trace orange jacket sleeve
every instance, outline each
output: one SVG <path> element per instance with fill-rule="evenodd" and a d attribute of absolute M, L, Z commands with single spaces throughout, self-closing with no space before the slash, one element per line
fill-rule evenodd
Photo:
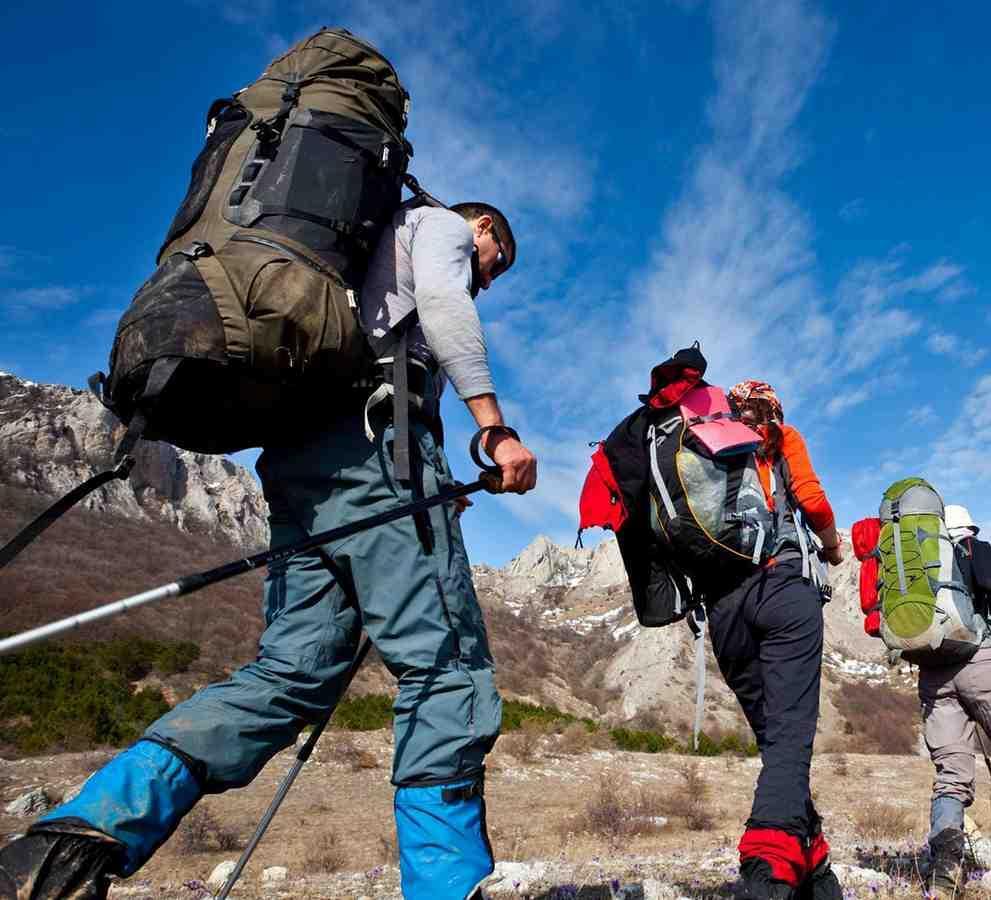
<path fill-rule="evenodd" d="M 834 514 L 821 483 L 812 466 L 804 440 L 796 429 L 784 424 L 783 429 L 782 454 L 789 467 L 791 491 L 813 530 L 819 532 L 835 523 Z"/>

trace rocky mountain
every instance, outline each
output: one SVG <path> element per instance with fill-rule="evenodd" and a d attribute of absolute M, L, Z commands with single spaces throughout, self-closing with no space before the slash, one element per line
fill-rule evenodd
<path fill-rule="evenodd" d="M 251 550 L 268 543 L 267 508 L 257 481 L 248 472 L 225 457 L 190 453 L 159 442 L 141 441 L 135 451 L 136 465 L 127 481 L 114 481 L 89 496 L 84 502 L 86 508 L 134 519 L 150 519 L 171 524 L 184 531 L 210 533 L 225 537 L 232 544 Z M 37 384 L 0 371 L 0 484 L 29 491 L 50 502 L 111 465 L 115 448 L 125 429 L 91 393 L 59 385 Z"/>
<path fill-rule="evenodd" d="M 541 535 L 502 570 L 477 567 L 476 582 L 483 597 L 495 595 L 500 603 L 546 628 L 568 628 L 584 636 L 604 631 L 612 638 L 613 649 L 604 653 L 599 674 L 603 688 L 612 695 L 608 712 L 619 721 L 639 717 L 668 723 L 683 734 L 688 729 L 694 709 L 695 693 L 694 643 L 688 626 L 680 623 L 664 628 L 644 629 L 637 622 L 616 541 L 610 537 L 591 549 L 562 548 Z M 837 705 L 843 684 L 860 683 L 907 692 L 915 682 L 910 666 L 888 668 L 882 643 L 864 634 L 858 596 L 859 563 L 849 553 L 843 563 L 829 572 L 834 598 L 824 608 L 825 628 L 824 643 L 822 736 L 835 739 L 850 730 Z M 739 729 L 744 727 L 735 699 L 720 677 L 711 649 L 706 641 L 707 669 L 705 714 L 706 728 Z M 842 532 L 849 548 L 849 533 Z"/>

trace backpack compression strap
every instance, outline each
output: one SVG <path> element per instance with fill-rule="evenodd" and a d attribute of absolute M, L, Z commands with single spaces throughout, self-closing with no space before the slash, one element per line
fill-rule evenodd
<path fill-rule="evenodd" d="M 114 480 L 127 480 L 136 462 L 131 453 L 143 434 L 146 426 L 146 413 L 149 406 L 163 391 L 181 361 L 180 358 L 169 357 L 156 360 L 152 366 L 138 405 L 123 437 L 115 450 L 113 468 L 97 474 L 76 487 L 45 510 L 0 549 L 0 570 L 8 564 L 59 518 L 93 492 Z M 91 390 L 106 407 L 102 392 L 105 376 L 99 371 L 88 379 Z"/>
<path fill-rule="evenodd" d="M 800 505 L 795 501 L 790 488 L 790 471 L 782 459 L 772 465 L 773 494 L 775 506 L 775 521 L 776 537 L 779 541 L 785 531 L 787 513 L 791 512 L 802 561 L 802 577 L 807 581 L 812 580 L 812 573 L 809 548 L 809 542 Z M 774 554 L 781 548 L 775 544 Z"/>

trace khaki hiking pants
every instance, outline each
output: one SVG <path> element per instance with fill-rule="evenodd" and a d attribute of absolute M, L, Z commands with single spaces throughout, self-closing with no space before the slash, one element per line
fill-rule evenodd
<path fill-rule="evenodd" d="M 977 726 L 982 726 L 984 746 L 991 752 L 991 693 L 991 647 L 982 647 L 971 659 L 964 663 L 941 667 L 920 668 L 918 687 L 923 716 L 925 740 L 936 771 L 933 789 L 934 798 L 946 797 L 955 799 L 967 807 L 973 802 L 975 791 L 975 754 L 981 754 L 981 746 L 978 741 Z"/>

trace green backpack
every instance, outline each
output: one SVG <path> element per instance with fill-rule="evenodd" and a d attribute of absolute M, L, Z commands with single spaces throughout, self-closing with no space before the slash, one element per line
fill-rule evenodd
<path fill-rule="evenodd" d="M 894 483 L 885 492 L 880 508 L 881 529 L 876 553 L 879 560 L 878 595 L 881 612 L 881 635 L 888 648 L 902 651 L 903 659 L 918 664 L 942 665 L 969 659 L 981 645 L 985 631 L 984 619 L 974 613 L 973 598 L 964 580 L 945 524 L 943 502 L 937 491 L 922 478 L 908 478 Z"/>

